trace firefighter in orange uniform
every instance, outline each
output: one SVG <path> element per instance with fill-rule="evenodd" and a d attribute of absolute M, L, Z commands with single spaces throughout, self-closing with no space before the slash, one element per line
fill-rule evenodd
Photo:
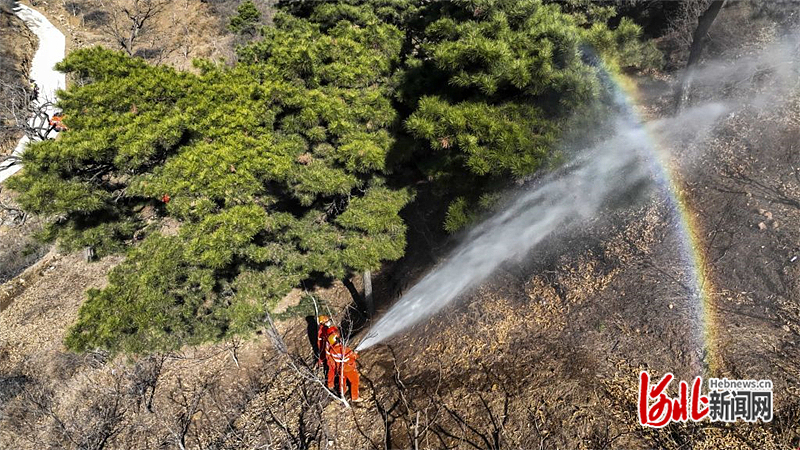
<path fill-rule="evenodd" d="M 350 383 L 351 402 L 357 403 L 363 401 L 359 397 L 359 376 L 356 365 L 357 354 L 348 347 L 344 345 L 338 335 L 334 336 L 332 335 L 329 339 L 326 357 L 328 361 L 328 371 L 327 384 L 329 389 L 334 389 L 334 380 L 337 375 L 339 376 L 339 393 L 344 397 L 347 382 Z"/>
<path fill-rule="evenodd" d="M 317 319 L 318 327 L 317 341 L 318 357 L 318 364 L 321 365 L 326 358 L 326 353 L 329 336 L 334 335 L 339 336 L 339 332 L 337 328 L 329 317 L 321 314 Z"/>
<path fill-rule="evenodd" d="M 62 132 L 68 130 L 67 126 L 63 123 L 64 117 L 62 112 L 59 111 L 54 113 L 52 117 L 49 121 L 50 130 L 54 130 L 57 132 Z"/>

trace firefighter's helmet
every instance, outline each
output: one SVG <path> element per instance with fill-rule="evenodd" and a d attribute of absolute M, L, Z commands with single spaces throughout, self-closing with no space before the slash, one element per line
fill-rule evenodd
<path fill-rule="evenodd" d="M 336 344 L 339 343 L 340 343 L 340 339 L 338 333 L 332 333 L 332 334 L 328 336 L 328 341 L 331 346 Z"/>

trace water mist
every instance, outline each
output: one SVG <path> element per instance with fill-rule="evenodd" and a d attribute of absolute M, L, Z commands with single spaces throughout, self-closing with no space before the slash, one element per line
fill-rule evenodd
<path fill-rule="evenodd" d="M 642 183 L 647 183 L 652 176 L 652 163 L 647 157 L 653 155 L 653 133 L 678 131 L 687 136 L 713 123 L 726 109 L 720 104 L 708 104 L 701 108 L 690 109 L 675 118 L 646 125 L 638 122 L 629 111 L 622 112 L 611 137 L 592 147 L 578 153 L 567 166 L 518 193 L 504 209 L 474 228 L 448 257 L 408 291 L 370 330 L 358 346 L 358 350 L 363 350 L 389 338 L 439 311 L 461 295 L 487 278 L 505 261 L 531 252 L 543 241 L 575 224 L 592 219 L 609 200 Z"/>

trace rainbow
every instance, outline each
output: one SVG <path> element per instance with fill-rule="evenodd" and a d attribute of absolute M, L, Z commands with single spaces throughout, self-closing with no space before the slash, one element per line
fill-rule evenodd
<path fill-rule="evenodd" d="M 681 245 L 681 257 L 686 265 L 688 282 L 686 286 L 694 307 L 697 320 L 695 333 L 700 354 L 699 358 L 703 375 L 707 377 L 716 373 L 719 368 L 715 346 L 716 339 L 715 314 L 712 301 L 714 292 L 710 275 L 710 271 L 705 252 L 706 245 L 702 226 L 699 222 L 697 213 L 693 212 L 680 175 L 658 135 L 648 132 L 650 144 L 646 150 L 650 159 L 655 181 L 660 185 L 668 200 L 671 211 L 678 219 L 676 229 Z M 602 69 L 616 90 L 617 100 L 638 123 L 645 122 L 637 110 L 636 105 L 641 104 L 638 89 L 634 82 L 613 70 Z"/>

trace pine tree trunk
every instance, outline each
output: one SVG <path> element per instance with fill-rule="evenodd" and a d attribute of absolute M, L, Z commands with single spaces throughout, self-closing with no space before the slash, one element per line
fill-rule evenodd
<path fill-rule="evenodd" d="M 363 274 L 364 300 L 367 314 L 371 317 L 373 316 L 375 311 L 373 298 L 371 272 L 372 271 L 366 270 Z"/>
<path fill-rule="evenodd" d="M 683 78 L 679 86 L 676 96 L 676 111 L 680 112 L 689 102 L 689 99 L 693 74 L 693 67 L 699 60 L 701 54 L 706 42 L 706 37 L 712 25 L 726 0 L 713 0 L 703 14 L 699 17 L 697 26 L 693 34 L 690 52 Z"/>
<path fill-rule="evenodd" d="M 366 310 L 363 297 L 360 294 L 350 278 L 343 278 L 342 281 L 344 285 L 348 290 L 351 296 L 356 304 L 362 312 L 366 314 Z"/>
<path fill-rule="evenodd" d="M 707 35 L 712 25 L 726 0 L 714 0 L 702 15 L 698 18 L 698 25 L 693 34 L 693 38 L 690 50 L 689 58 L 687 64 L 687 68 L 696 64 L 705 45 Z"/>
<path fill-rule="evenodd" d="M 85 261 L 88 263 L 93 261 L 95 256 L 95 252 L 93 248 L 94 247 L 88 246 L 85 249 Z"/>

